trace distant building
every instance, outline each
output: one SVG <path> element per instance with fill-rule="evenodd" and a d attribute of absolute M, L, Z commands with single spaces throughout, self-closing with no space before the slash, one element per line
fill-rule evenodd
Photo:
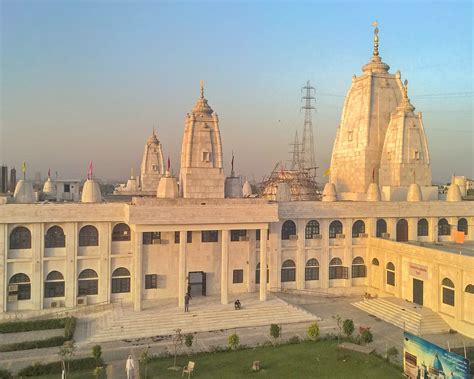
<path fill-rule="evenodd" d="M 10 192 L 13 194 L 15 190 L 17 182 L 16 175 L 16 169 L 13 167 L 10 171 Z"/>
<path fill-rule="evenodd" d="M 2 167 L 1 165 L 0 178 L 0 193 L 7 193 L 9 189 L 8 184 L 8 167 L 4 165 Z"/>

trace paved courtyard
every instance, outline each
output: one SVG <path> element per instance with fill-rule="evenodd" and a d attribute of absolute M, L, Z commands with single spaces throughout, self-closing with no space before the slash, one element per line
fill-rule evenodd
<path fill-rule="evenodd" d="M 343 319 L 352 318 L 358 331 L 359 325 L 370 326 L 374 336 L 373 345 L 378 353 L 383 354 L 387 348 L 394 346 L 402 353 L 403 331 L 399 328 L 374 317 L 354 307 L 351 303 L 361 299 L 360 297 L 324 297 L 308 294 L 278 293 L 278 299 L 273 298 L 273 303 L 283 300 L 286 304 L 282 303 L 282 309 L 293 305 L 318 317 L 321 335 L 339 333 L 335 316 L 340 315 Z M 148 346 L 152 354 L 159 354 L 171 349 L 171 340 L 170 335 L 157 335 L 152 333 L 149 337 L 128 339 L 119 337 L 116 341 L 101 342 L 104 360 L 110 365 L 110 369 L 114 371 L 114 378 L 120 378 L 124 373 L 123 367 L 127 356 L 131 353 L 137 359 Z M 237 322 L 219 330 L 195 332 L 194 337 L 193 351 L 207 351 L 213 346 L 226 346 L 228 336 L 234 332 L 239 335 L 241 344 L 252 346 L 270 341 L 269 328 L 270 321 L 267 325 L 236 327 Z M 40 349 L 0 354 L 0 365 L 7 368 L 17 370 L 36 361 L 58 361 L 57 348 Z M 451 348 L 462 346 L 463 342 L 468 346 L 474 346 L 474 341 L 459 334 L 444 334 L 423 336 L 443 347 L 447 347 L 448 340 Z M 312 322 L 309 317 L 308 321 L 302 322 L 282 323 L 282 340 L 286 340 L 295 335 L 301 338 L 306 338 L 308 325 Z M 83 341 L 78 344 L 77 357 L 89 356 L 93 344 Z M 230 306 L 218 304 L 218 299 L 210 296 L 209 301 L 214 313 L 218 313 L 221 307 L 224 314 Z M 256 301 L 258 294 L 250 294 L 245 296 L 244 308 L 247 301 Z M 122 314 L 123 310 L 116 309 L 108 312 L 118 312 Z M 137 320 L 141 318 L 141 313 L 136 313 Z M 401 353 L 396 359 L 401 363 Z M 188 348 L 183 347 L 182 352 L 186 352 Z M 80 328 L 77 333 L 84 333 Z M 107 317 L 114 317 L 110 313 Z M 170 303 L 170 307 L 176 306 Z M 202 297 L 200 301 L 206 300 Z"/>

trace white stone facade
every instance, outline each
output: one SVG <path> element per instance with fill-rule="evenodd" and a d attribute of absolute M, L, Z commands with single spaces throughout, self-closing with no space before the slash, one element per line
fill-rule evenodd
<path fill-rule="evenodd" d="M 144 149 L 144 152 L 141 164 L 140 175 L 140 179 L 141 191 L 155 193 L 161 178 L 165 173 L 165 169 L 162 148 L 162 146 L 155 133 L 154 129 L 152 134 L 148 139 Z M 131 188 L 130 191 L 134 191 Z"/>

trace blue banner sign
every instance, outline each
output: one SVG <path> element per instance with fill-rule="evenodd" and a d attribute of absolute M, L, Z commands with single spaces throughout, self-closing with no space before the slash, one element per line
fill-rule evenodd
<path fill-rule="evenodd" d="M 416 379 L 436 379 L 440 378 L 447 379 L 470 379 L 469 368 L 469 360 L 457 354 L 448 351 L 418 336 L 412 334 L 408 332 L 404 332 L 404 355 L 403 360 L 404 368 L 404 372 L 409 378 Z"/>

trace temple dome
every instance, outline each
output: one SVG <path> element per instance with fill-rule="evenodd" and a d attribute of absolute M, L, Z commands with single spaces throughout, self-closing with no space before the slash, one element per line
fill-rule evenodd
<path fill-rule="evenodd" d="M 50 177 L 48 177 L 48 178 L 44 184 L 43 187 L 43 193 L 48 194 L 52 194 L 50 195 L 56 194 L 56 190 L 54 182 L 52 181 Z"/>
<path fill-rule="evenodd" d="M 201 82 L 201 87 L 200 96 L 192 110 L 192 113 L 197 114 L 203 114 L 209 116 L 211 116 L 213 112 L 212 108 L 208 105 L 208 101 L 207 100 L 204 96 L 204 88 L 202 83 Z"/>
<path fill-rule="evenodd" d="M 249 197 L 253 194 L 251 185 L 247 179 L 244 183 L 242 190 L 243 193 L 243 197 Z"/>
<path fill-rule="evenodd" d="M 411 202 L 415 202 L 422 201 L 423 199 L 420 185 L 416 183 L 412 183 L 409 187 L 407 195 L 407 201 Z"/>
<path fill-rule="evenodd" d="M 381 201 L 381 195 L 379 187 L 377 183 L 372 182 L 372 183 L 369 184 L 367 192 L 367 201 L 371 201 L 372 202 L 377 201 Z"/>
<path fill-rule="evenodd" d="M 447 201 L 462 201 L 461 191 L 460 190 L 458 185 L 456 184 L 451 184 L 448 189 L 447 196 Z"/>
<path fill-rule="evenodd" d="M 96 181 L 91 179 L 87 179 L 85 183 L 84 183 L 81 200 L 84 203 L 101 203 L 102 201 L 101 191 L 99 183 Z"/>
<path fill-rule="evenodd" d="M 327 202 L 332 202 L 337 201 L 337 194 L 335 185 L 332 183 L 326 183 L 324 188 L 322 197 L 322 201 Z"/>
<path fill-rule="evenodd" d="M 22 180 L 19 180 L 16 186 L 13 197 L 15 203 L 25 204 L 30 203 L 34 203 L 36 199 L 32 184 L 21 179 Z"/>

